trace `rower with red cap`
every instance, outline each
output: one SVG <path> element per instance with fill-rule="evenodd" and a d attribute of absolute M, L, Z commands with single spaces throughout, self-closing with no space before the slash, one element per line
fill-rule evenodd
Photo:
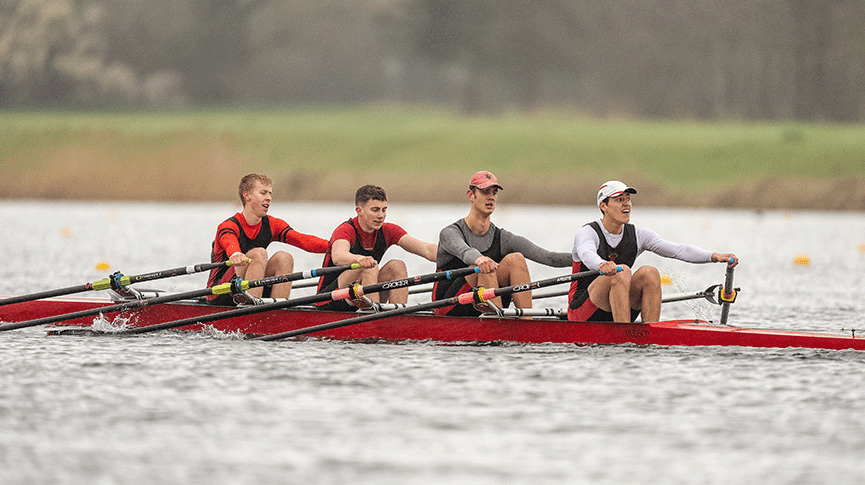
<path fill-rule="evenodd" d="M 472 274 L 465 278 L 436 282 L 433 291 L 433 300 L 446 299 L 479 287 L 491 289 L 531 282 L 526 259 L 554 267 L 567 267 L 572 263 L 568 252 L 553 252 L 539 247 L 527 239 L 500 228 L 491 222 L 491 216 L 496 207 L 498 192 L 503 189 L 493 174 L 487 171 L 479 171 L 472 176 L 467 192 L 470 208 L 469 215 L 445 227 L 440 233 L 437 256 L 437 270 L 444 271 L 469 266 L 478 266 L 481 274 Z M 436 314 L 476 316 L 481 312 L 471 305 L 458 305 L 436 309 Z M 532 308 L 531 290 L 512 294 L 514 305 L 519 308 Z M 502 309 L 509 305 L 510 298 L 497 297 L 491 302 Z"/>
<path fill-rule="evenodd" d="M 713 253 L 688 244 L 679 244 L 664 240 L 654 230 L 630 224 L 631 198 L 638 191 L 620 181 L 608 181 L 600 187 L 597 196 L 597 203 L 602 215 L 600 219 L 582 226 L 576 233 L 572 253 L 574 273 L 588 270 L 599 271 L 604 274 L 571 282 L 569 297 L 568 319 L 572 321 L 600 321 L 633 322 L 642 312 L 642 321 L 647 322 L 659 322 L 662 297 L 660 275 L 657 269 L 651 266 L 642 266 L 636 270 L 632 269 L 636 259 L 642 252 L 649 251 L 664 257 L 695 263 L 723 262 L 735 267 L 739 259 L 732 253 Z M 621 266 L 622 271 L 617 272 L 616 266 Z"/>

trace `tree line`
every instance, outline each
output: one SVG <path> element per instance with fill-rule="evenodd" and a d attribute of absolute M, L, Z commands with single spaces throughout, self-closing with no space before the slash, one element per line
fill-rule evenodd
<path fill-rule="evenodd" d="M 218 105 L 264 106 L 385 102 L 455 106 L 468 113 L 493 113 L 508 110 L 572 110 L 603 116 L 662 118 L 862 122 L 865 111 L 865 2 L 858 0 L 497 0 L 1 0 L 0 5 L 0 108 L 169 109 Z"/>

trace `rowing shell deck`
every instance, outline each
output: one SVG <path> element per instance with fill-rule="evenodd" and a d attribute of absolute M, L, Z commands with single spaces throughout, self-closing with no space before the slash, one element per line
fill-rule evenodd
<path fill-rule="evenodd" d="M 647 324 L 639 323 L 616 323 L 572 322 L 551 318 L 536 319 L 531 321 L 502 318 L 441 317 L 430 314 L 408 314 L 315 333 L 309 336 L 346 340 L 431 340 L 445 342 L 467 341 L 478 342 L 506 341 L 528 343 L 621 344 L 677 346 L 738 346 L 783 348 L 788 347 L 865 350 L 865 338 L 829 334 L 771 330 L 711 325 L 706 322 L 678 320 Z M 287 309 L 215 321 L 208 324 L 218 331 L 258 335 L 270 335 L 354 317 L 355 313 L 326 312 L 309 309 Z M 55 298 L 15 304 L 0 309 L 0 322 L 14 322 L 96 308 L 114 303 L 108 300 Z M 220 312 L 227 308 L 194 303 L 171 303 L 145 307 L 109 316 L 109 321 L 119 316 L 128 320 L 126 325 L 138 327 Z M 55 325 L 91 326 L 93 317 L 63 322 Z M 202 324 L 179 328 L 188 331 L 201 330 Z"/>

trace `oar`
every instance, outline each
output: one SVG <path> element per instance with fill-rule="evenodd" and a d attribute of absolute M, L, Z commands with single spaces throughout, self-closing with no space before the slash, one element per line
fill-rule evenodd
<path fill-rule="evenodd" d="M 715 299 L 716 293 L 716 289 L 721 285 L 713 285 L 702 291 L 691 293 L 684 293 L 676 295 L 671 295 L 662 299 L 661 303 L 666 303 L 690 300 L 704 298 L 715 305 L 720 303 Z"/>
<path fill-rule="evenodd" d="M 294 289 L 307 288 L 318 286 L 319 282 L 317 281 L 311 281 L 309 282 L 297 284 L 293 286 Z M 431 292 L 433 288 L 431 285 L 427 287 L 419 288 L 414 288 L 409 291 L 409 294 L 417 294 Z"/>
<path fill-rule="evenodd" d="M 534 309 L 530 308 L 500 308 L 501 314 L 489 314 L 492 316 L 517 317 L 527 316 L 532 317 L 557 317 L 563 320 L 568 320 L 568 313 L 564 310 L 553 308 Z M 715 291 L 720 285 L 712 285 L 704 290 L 691 293 L 680 293 L 677 295 L 670 295 L 661 300 L 661 303 L 671 303 L 679 301 L 696 300 L 703 298 L 716 305 L 720 304 L 715 298 L 717 292 Z M 536 300 L 558 296 L 567 296 L 568 290 L 545 293 L 541 295 L 532 295 L 532 300 Z"/>
<path fill-rule="evenodd" d="M 726 325 L 728 317 L 730 304 L 736 300 L 737 294 L 737 290 L 732 285 L 734 268 L 732 265 L 734 261 L 731 257 L 726 269 L 725 282 L 719 294 L 722 308 L 720 322 L 721 325 Z"/>
<path fill-rule="evenodd" d="M 370 294 L 385 290 L 428 283 L 441 280 L 456 278 L 479 272 L 479 268 L 473 267 L 447 271 L 440 271 L 424 275 L 363 286 L 357 285 L 353 287 L 338 289 L 329 293 L 324 293 L 286 300 L 268 304 L 239 308 L 213 314 L 194 317 L 142 327 L 135 327 L 116 333 L 117 335 L 128 334 L 137 334 L 175 328 L 275 310 L 333 300 L 359 298 L 366 294 Z"/>
<path fill-rule="evenodd" d="M 71 294 L 94 290 L 95 291 L 113 288 L 118 289 L 134 283 L 196 273 L 210 270 L 222 266 L 232 266 L 230 261 L 215 263 L 208 263 L 165 270 L 132 276 L 125 276 L 119 273 L 108 278 L 85 284 L 13 297 L 0 299 L 0 306 L 35 300 Z"/>
<path fill-rule="evenodd" d="M 75 312 L 8 324 L 0 326 L 0 331 L 10 330 L 103 314 L 123 311 L 146 306 L 201 297 L 211 295 L 217 295 L 241 292 L 253 288 L 289 282 L 300 279 L 311 278 L 333 273 L 338 273 L 350 269 L 357 269 L 361 266 L 357 263 L 350 265 L 322 268 L 283 275 L 274 276 L 252 281 L 244 280 L 238 280 L 199 290 L 138 300 L 132 300 L 113 305 Z"/>
<path fill-rule="evenodd" d="M 482 303 L 499 296 L 565 283 L 603 273 L 596 271 L 585 271 L 583 272 L 517 285 L 493 289 L 486 289 L 482 288 L 476 291 L 461 294 L 453 297 L 389 311 L 380 312 L 319 325 L 260 337 L 258 339 L 268 341 L 278 340 L 367 322 L 420 311 L 431 310 L 447 306 L 462 304 Z M 617 265 L 617 271 L 621 271 L 621 267 Z"/>

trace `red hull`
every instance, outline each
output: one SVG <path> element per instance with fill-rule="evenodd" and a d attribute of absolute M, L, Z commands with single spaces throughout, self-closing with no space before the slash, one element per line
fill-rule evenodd
<path fill-rule="evenodd" d="M 865 338 L 839 335 L 713 326 L 705 322 L 671 321 L 650 324 L 634 323 L 602 323 L 570 322 L 553 319 L 536 319 L 531 322 L 513 319 L 439 317 L 428 314 L 414 314 L 393 317 L 316 333 L 309 336 L 353 340 L 380 339 L 388 340 L 483 341 L 508 341 L 528 343 L 622 344 L 627 343 L 672 346 L 737 346 L 782 348 L 789 347 L 865 350 Z M 215 321 L 207 324 L 220 331 L 262 335 L 280 333 L 349 318 L 357 315 L 300 309 L 275 311 Z M 0 308 L 0 322 L 15 322 L 89 309 L 112 304 L 104 300 L 48 299 L 11 305 Z M 179 303 L 156 305 L 126 312 L 120 315 L 129 319 L 128 325 L 143 326 L 218 312 L 226 309 L 204 305 Z M 63 322 L 59 325 L 90 326 L 93 317 Z M 179 330 L 200 330 L 202 325 L 192 325 Z"/>

